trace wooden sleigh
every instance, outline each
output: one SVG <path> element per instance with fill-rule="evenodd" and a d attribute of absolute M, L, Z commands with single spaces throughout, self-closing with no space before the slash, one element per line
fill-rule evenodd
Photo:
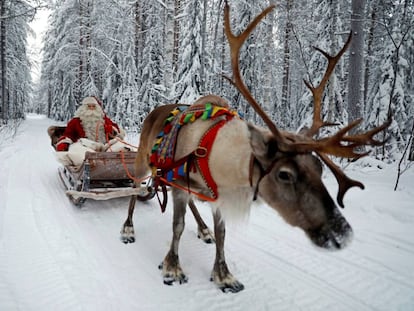
<path fill-rule="evenodd" d="M 121 152 L 86 152 L 84 161 L 80 167 L 70 165 L 66 165 L 58 168 L 58 173 L 65 188 L 67 196 L 77 206 L 81 206 L 87 199 L 100 200 L 106 200 L 114 198 L 136 195 L 138 200 L 145 201 L 154 197 L 155 193 L 151 185 L 152 180 L 144 181 L 142 186 L 135 188 L 133 179 L 134 171 L 134 164 L 136 155 L 136 151 L 123 151 Z M 65 130 L 66 126 L 50 126 L 47 131 L 51 140 L 51 144 L 56 150 L 56 143 Z"/>

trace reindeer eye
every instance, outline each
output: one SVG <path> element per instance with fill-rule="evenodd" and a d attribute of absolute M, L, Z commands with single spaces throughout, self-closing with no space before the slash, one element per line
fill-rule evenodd
<path fill-rule="evenodd" d="M 296 175 L 294 171 L 290 168 L 286 168 L 286 167 L 280 169 L 277 176 L 280 181 L 284 183 L 294 183 L 296 180 Z"/>

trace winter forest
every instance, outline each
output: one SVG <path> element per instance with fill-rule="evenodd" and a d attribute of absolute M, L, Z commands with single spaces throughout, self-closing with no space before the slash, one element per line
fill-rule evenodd
<path fill-rule="evenodd" d="M 191 103 L 202 95 L 214 93 L 223 97 L 249 121 L 261 124 L 260 120 L 240 94 L 222 75 L 231 75 L 228 45 L 223 30 L 223 12 L 224 0 L 171 0 L 149 1 L 113 0 L 0 0 L 0 67 L 0 131 L 23 120 L 27 111 L 42 114 L 58 121 L 66 121 L 70 119 L 83 97 L 93 95 L 102 98 L 107 114 L 128 130 L 138 131 L 147 113 L 155 106 L 173 102 Z M 232 29 L 238 33 L 259 13 L 270 4 L 276 4 L 275 10 L 255 29 L 245 45 L 240 56 L 240 66 L 245 81 L 253 95 L 281 129 L 296 130 L 310 123 L 312 115 L 312 97 L 303 80 L 316 84 L 323 74 L 326 64 L 325 59 L 313 47 L 318 47 L 333 55 L 340 50 L 352 29 L 353 37 L 350 47 L 338 64 L 325 91 L 323 113 L 325 119 L 343 125 L 360 117 L 364 118 L 363 128 L 378 126 L 391 112 L 393 121 L 387 133 L 389 140 L 385 148 L 378 149 L 376 156 L 383 160 L 398 161 L 402 156 L 414 160 L 414 147 L 412 143 L 414 127 L 414 0 L 356 0 L 334 1 L 320 0 L 306 1 L 230 0 Z M 51 12 L 43 44 L 40 81 L 31 81 L 30 75 L 32 64 L 27 51 L 27 38 L 31 30 L 29 24 L 37 12 L 47 7 Z"/>

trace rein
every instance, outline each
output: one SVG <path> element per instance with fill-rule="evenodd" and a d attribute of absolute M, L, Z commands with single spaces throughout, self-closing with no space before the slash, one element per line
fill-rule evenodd
<path fill-rule="evenodd" d="M 125 159 L 124 151 L 120 151 L 121 158 L 121 162 L 123 166 L 124 170 L 129 178 L 135 182 L 135 184 L 139 184 L 143 181 L 154 177 L 155 185 L 154 185 L 158 201 L 160 205 L 162 212 L 165 212 L 166 207 L 167 203 L 167 191 L 166 186 L 168 186 L 180 189 L 196 196 L 200 199 L 204 201 L 215 201 L 216 199 L 190 189 L 190 187 L 185 187 L 180 185 L 176 183 L 171 182 L 157 173 L 143 177 L 144 178 L 137 178 L 131 174 L 126 164 Z M 199 147 L 189 155 L 177 161 L 179 164 L 190 157 L 196 156 L 199 157 L 205 153 L 206 148 Z M 128 143 L 117 137 L 116 138 L 117 140 L 123 143 L 132 147 L 137 148 L 137 147 Z M 163 194 L 163 199 L 162 201 L 158 193 L 158 192 L 159 188 Z M 216 127 L 221 123 L 225 124 L 223 120 L 219 123 L 215 124 Z M 208 158 L 205 159 L 208 161 Z"/>
<path fill-rule="evenodd" d="M 160 180 L 167 185 L 187 192 L 196 196 L 202 200 L 212 202 L 216 200 L 216 199 L 210 197 L 203 194 L 199 192 L 194 191 L 187 187 L 182 186 L 178 184 L 170 182 L 164 178 L 160 176 Z"/>

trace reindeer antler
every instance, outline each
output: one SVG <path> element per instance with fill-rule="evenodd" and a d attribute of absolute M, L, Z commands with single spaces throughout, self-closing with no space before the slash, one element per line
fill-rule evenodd
<path fill-rule="evenodd" d="M 344 208 L 343 199 L 346 192 L 352 187 L 357 186 L 364 190 L 364 185 L 357 181 L 351 179 L 344 174 L 343 171 L 330 160 L 327 154 L 345 158 L 356 159 L 366 156 L 369 152 L 360 153 L 356 151 L 360 147 L 368 145 L 378 146 L 383 145 L 386 141 L 378 141 L 373 138 L 376 134 L 387 128 L 391 123 L 391 117 L 389 114 L 387 121 L 383 124 L 364 133 L 352 135 L 345 135 L 352 129 L 359 125 L 363 119 L 357 119 L 341 129 L 333 136 L 317 140 L 313 140 L 314 146 L 309 146 L 309 143 L 305 143 L 302 147 L 297 148 L 306 150 L 309 147 L 314 150 L 323 161 L 331 170 L 338 182 L 339 187 L 338 192 L 337 201 L 340 206 Z M 309 138 L 317 134 L 320 128 L 326 126 L 334 125 L 334 124 L 323 121 L 321 108 L 324 89 L 337 63 L 348 47 L 352 38 L 352 33 L 351 31 L 346 42 L 340 51 L 334 57 L 319 48 L 313 47 L 328 59 L 328 65 L 322 79 L 317 87 L 313 87 L 310 83 L 305 80 L 304 83 L 309 88 L 312 93 L 314 101 L 314 113 L 312 126 L 306 134 Z"/>
<path fill-rule="evenodd" d="M 314 48 L 326 57 L 328 61 L 328 65 L 324 75 L 321 81 L 317 87 L 313 87 L 308 81 L 304 80 L 305 85 L 309 88 L 312 93 L 314 100 L 314 107 L 313 122 L 312 126 L 308 132 L 308 136 L 312 137 L 318 132 L 321 127 L 335 125 L 331 123 L 325 122 L 322 119 L 321 103 L 322 105 L 323 95 L 324 89 L 337 63 L 348 47 L 351 41 L 352 34 L 351 32 L 345 44 L 341 50 L 334 56 L 332 56 L 327 53 L 319 48 L 315 47 Z"/>
<path fill-rule="evenodd" d="M 237 36 L 232 32 L 230 24 L 230 9 L 227 0 L 226 0 L 224 8 L 224 29 L 229 43 L 234 81 L 231 79 L 225 76 L 226 79 L 235 86 L 260 116 L 273 134 L 275 136 L 276 140 L 284 143 L 285 140 L 281 133 L 273 122 L 263 110 L 253 97 L 247 87 L 244 83 L 240 73 L 239 64 L 239 59 L 240 49 L 248 37 L 257 25 L 276 5 L 272 5 L 268 7 L 251 22 L 242 33 Z"/>
<path fill-rule="evenodd" d="M 359 147 L 369 145 L 378 146 L 382 145 L 386 142 L 373 139 L 375 135 L 384 130 L 390 125 L 392 120 L 390 115 L 385 123 L 364 133 L 349 135 L 347 133 L 361 123 L 362 119 L 355 120 L 341 129 L 335 134 L 329 137 L 318 139 L 313 138 L 323 126 L 327 126 L 336 125 L 335 124 L 323 121 L 321 108 L 324 89 L 336 65 L 348 47 L 351 41 L 352 35 L 351 32 L 346 42 L 340 51 L 334 57 L 319 48 L 314 48 L 327 58 L 328 62 L 327 68 L 318 86 L 314 87 L 310 82 L 304 81 L 305 85 L 309 88 L 312 93 L 314 100 L 314 107 L 313 124 L 306 134 L 306 137 L 301 139 L 287 139 L 283 133 L 279 130 L 273 122 L 256 101 L 244 83 L 240 73 L 239 64 L 239 56 L 241 47 L 256 26 L 275 6 L 272 5 L 267 8 L 254 19 L 238 37 L 231 31 L 230 22 L 230 10 L 227 1 L 225 1 L 224 14 L 224 22 L 225 32 L 229 43 L 231 55 L 231 61 L 234 80 L 226 77 L 240 92 L 264 121 L 269 128 L 278 144 L 278 148 L 281 152 L 301 154 L 314 152 L 321 158 L 334 174 L 338 182 L 339 186 L 337 201 L 340 206 L 343 207 L 343 198 L 348 189 L 355 186 L 364 188 L 363 184 L 347 177 L 339 167 L 335 165 L 328 155 L 331 155 L 344 158 L 357 159 L 361 157 L 366 156 L 368 152 L 361 153 L 357 151 Z"/>

